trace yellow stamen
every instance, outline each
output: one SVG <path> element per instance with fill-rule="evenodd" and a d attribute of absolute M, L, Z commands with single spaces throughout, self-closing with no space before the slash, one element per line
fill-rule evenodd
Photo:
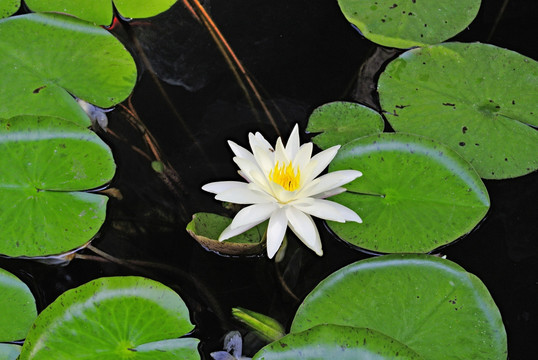
<path fill-rule="evenodd" d="M 280 185 L 285 189 L 289 191 L 293 191 L 297 189 L 300 183 L 300 171 L 298 167 L 295 173 L 291 160 L 287 166 L 283 163 L 281 167 L 278 160 L 273 170 L 270 171 L 269 175 L 269 179 L 276 183 Z"/>

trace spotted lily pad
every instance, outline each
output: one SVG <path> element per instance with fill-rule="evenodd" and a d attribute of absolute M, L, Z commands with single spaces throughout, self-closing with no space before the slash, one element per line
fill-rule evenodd
<path fill-rule="evenodd" d="M 8 118 L 25 114 L 58 116 L 85 126 L 90 126 L 90 119 L 77 103 L 73 96 L 103 108 L 110 107 L 124 100 L 131 92 L 136 81 L 136 68 L 133 58 L 120 42 L 106 30 L 75 18 L 64 15 L 33 13 L 0 20 L 0 95 L 0 118 Z"/>
<path fill-rule="evenodd" d="M 452 37 L 467 27 L 477 15 L 481 0 L 439 0 L 435 1 L 409 0 L 338 0 L 341 10 L 348 21 L 356 26 L 367 39 L 384 46 L 399 48 L 408 48 L 416 46 L 439 43 Z"/>
<path fill-rule="evenodd" d="M 0 18 L 4 18 L 10 16 L 16 12 L 17 12 L 20 6 L 20 0 L 0 0 Z"/>
<path fill-rule="evenodd" d="M 291 333 L 301 332 L 320 324 L 332 324 L 368 328 L 384 334 L 405 345 L 426 359 L 442 360 L 472 359 L 476 360 L 507 359 L 507 339 L 500 313 L 484 284 L 476 277 L 451 261 L 428 255 L 387 255 L 356 262 L 337 271 L 321 282 L 305 299 L 297 311 L 291 327 Z"/>
<path fill-rule="evenodd" d="M 35 300 L 29 288 L 20 280 L 12 274 L 0 268 L 0 342 L 9 342 L 24 339 L 37 315 Z M 0 354 L 5 353 L 13 353 L 17 348 L 7 346 L 0 350 Z"/>
<path fill-rule="evenodd" d="M 39 315 L 27 337 L 22 349 L 20 360 L 66 360 L 89 359 L 111 360 L 122 359 L 184 359 L 188 360 L 200 359 L 197 349 L 198 340 L 191 338 L 178 338 L 192 331 L 194 327 L 190 322 L 188 309 L 181 298 L 169 288 L 155 281 L 139 277 L 111 277 L 97 279 L 62 294 Z"/>
<path fill-rule="evenodd" d="M 341 145 L 362 136 L 370 135 L 382 132 L 384 127 L 384 123 L 383 119 L 379 113 L 372 109 L 360 104 L 348 102 L 332 102 L 323 105 L 315 109 L 309 118 L 308 126 L 306 130 L 311 133 L 322 133 L 315 136 L 312 141 L 323 150 L 335 145 Z"/>
<path fill-rule="evenodd" d="M 292 333 L 264 347 L 254 356 L 253 360 L 296 360 L 334 359 L 351 360 L 362 359 L 391 360 L 417 360 L 423 358 L 405 345 L 377 331 L 369 329 L 329 324 L 322 324 L 301 332 Z"/>
<path fill-rule="evenodd" d="M 409 50 L 388 65 L 380 77 L 378 88 L 381 105 L 389 122 L 396 131 L 419 134 L 442 142 L 456 151 L 472 164 L 482 178 L 502 179 L 524 175 L 538 169 L 538 131 L 531 126 L 538 127 L 538 62 L 517 53 L 490 45 L 477 43 L 447 43 L 428 47 Z"/>
<path fill-rule="evenodd" d="M 105 220 L 107 196 L 81 191 L 96 188 L 109 182 L 115 173 L 115 164 L 110 149 L 96 134 L 71 122 L 53 117 L 20 116 L 6 120 L 0 119 L 0 184 L 0 254 L 11 256 L 43 256 L 63 253 L 82 246 L 95 235 Z"/>
<path fill-rule="evenodd" d="M 349 190 L 331 199 L 350 208 L 362 217 L 363 224 L 327 222 L 331 229 L 344 240 L 358 247 L 376 252 L 389 253 L 429 252 L 440 246 L 447 244 L 472 230 L 485 215 L 490 205 L 487 191 L 479 176 L 467 162 L 456 153 L 447 147 L 434 141 L 414 135 L 398 133 L 385 133 L 357 139 L 343 146 L 329 167 L 329 171 L 352 169 L 361 171 L 363 176 L 344 186 Z"/>
<path fill-rule="evenodd" d="M 113 17 L 113 4 L 121 15 L 126 18 L 145 18 L 154 16 L 169 9 L 178 0 L 113 0 L 79 0 L 75 1 L 69 0 L 25 0 L 27 6 L 34 11 L 39 12 L 58 12 L 70 14 L 87 21 L 100 25 L 110 25 Z"/>
<path fill-rule="evenodd" d="M 249 255 L 262 253 L 263 250 L 267 221 L 243 233 L 221 242 L 218 239 L 223 230 L 232 222 L 231 218 L 215 214 L 201 212 L 193 215 L 192 221 L 188 223 L 186 229 L 191 236 L 207 249 L 223 254 L 232 255 Z"/>

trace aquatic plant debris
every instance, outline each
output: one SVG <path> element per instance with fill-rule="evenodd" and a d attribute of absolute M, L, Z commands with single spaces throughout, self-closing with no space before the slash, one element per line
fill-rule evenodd
<path fill-rule="evenodd" d="M 242 339 L 241 334 L 237 331 L 230 331 L 225 337 L 224 341 L 224 345 L 225 351 L 217 351 L 210 354 L 214 360 L 250 360 L 251 358 L 242 356 Z"/>
<path fill-rule="evenodd" d="M 313 145 L 311 142 L 300 145 L 298 126 L 295 125 L 285 147 L 279 137 L 274 148 L 260 133 L 249 133 L 249 141 L 252 152 L 231 141 L 227 141 L 235 155 L 233 159 L 240 169 L 239 173 L 248 182 L 224 181 L 210 183 L 203 186 L 203 190 L 216 194 L 215 199 L 240 204 L 253 204 L 239 211 L 231 223 L 220 235 L 219 241 L 223 241 L 241 233 L 269 219 L 267 234 L 267 253 L 269 258 L 273 258 L 281 245 L 288 226 L 305 245 L 321 256 L 323 253 L 319 234 L 311 216 L 338 222 L 354 221 L 361 224 L 361 218 L 352 210 L 335 202 L 324 199 L 346 191 L 342 186 L 363 175 L 358 170 L 340 170 L 316 178 L 329 164 L 336 155 L 341 145 L 337 145 L 312 156 Z"/>

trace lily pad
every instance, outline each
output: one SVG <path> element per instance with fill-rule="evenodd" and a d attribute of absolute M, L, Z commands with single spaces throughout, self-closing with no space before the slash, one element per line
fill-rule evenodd
<path fill-rule="evenodd" d="M 19 355 L 21 350 L 21 346 L 13 344 L 8 344 L 0 343 L 0 359 L 5 360 L 15 360 L 17 359 Z"/>
<path fill-rule="evenodd" d="M 0 342 L 9 342 L 24 339 L 37 315 L 35 300 L 29 288 L 20 280 L 12 274 L 0 268 Z M 12 353 L 14 348 L 7 347 L 0 351 L 1 355 L 3 350 L 7 353 Z"/>
<path fill-rule="evenodd" d="M 308 126 L 306 130 L 311 133 L 322 133 L 312 138 L 312 141 L 323 150 L 335 145 L 341 145 L 357 138 L 382 132 L 384 127 L 384 120 L 378 112 L 361 104 L 348 102 L 332 102 L 323 105 L 315 109 L 309 118 Z"/>
<path fill-rule="evenodd" d="M 188 309 L 181 298 L 169 288 L 155 281 L 139 277 L 112 277 L 97 279 L 62 294 L 39 315 L 27 337 L 22 349 L 20 360 L 30 359 L 35 360 L 48 359 L 61 360 L 94 359 L 110 360 L 115 359 L 200 359 L 197 349 L 198 340 L 191 338 L 176 339 L 193 330 L 194 326 L 190 323 Z"/>
<path fill-rule="evenodd" d="M 71 122 L 53 117 L 20 116 L 15 118 L 0 121 L 0 169 L 0 254 L 11 256 L 43 256 L 63 253 L 83 245 L 95 235 L 105 220 L 107 197 L 99 194 L 78 191 L 92 189 L 108 183 L 114 175 L 115 165 L 110 149 L 96 134 Z"/>
<path fill-rule="evenodd" d="M 385 133 L 357 139 L 343 146 L 329 167 L 329 171 L 348 169 L 360 170 L 364 176 L 344 186 L 349 190 L 331 198 L 350 208 L 362 217 L 363 224 L 327 222 L 331 229 L 344 240 L 358 247 L 376 252 L 391 253 L 419 253 L 431 251 L 456 239 L 472 230 L 485 215 L 490 205 L 486 188 L 478 175 L 470 165 L 456 153 L 447 147 L 432 140 L 413 135 L 400 133 Z"/>
<path fill-rule="evenodd" d="M 538 112 L 536 106 L 538 102 L 538 62 L 515 52 L 485 44 L 448 43 L 424 48 L 409 50 L 390 63 L 380 77 L 378 88 L 381 104 L 392 127 L 397 131 L 417 134 L 438 140 L 455 150 L 471 163 L 481 177 L 489 179 L 504 179 L 523 175 L 538 169 L 538 131 L 530 126 L 538 127 Z"/>
<path fill-rule="evenodd" d="M 73 15 L 81 19 L 100 25 L 110 25 L 113 18 L 113 3 L 120 14 L 126 18 L 145 18 L 157 15 L 169 9 L 178 0 L 154 0 L 150 1 L 144 0 L 114 0 L 114 3 L 110 0 L 79 0 L 75 1 L 69 0 L 25 0 L 28 7 L 35 12 L 59 12 Z"/>
<path fill-rule="evenodd" d="M 348 21 L 356 26 L 366 38 L 374 42 L 387 47 L 404 48 L 439 43 L 454 36 L 466 28 L 477 15 L 481 0 L 447 0 L 427 1 L 405 0 L 338 0 L 341 10 Z"/>
<path fill-rule="evenodd" d="M 291 333 L 279 340 L 264 347 L 254 356 L 252 360 L 288 360 L 303 359 L 307 360 L 324 359 L 347 359 L 351 360 L 362 359 L 390 360 L 422 359 L 422 357 L 403 344 L 377 331 L 369 329 L 329 324 L 323 324 L 301 332 Z"/>
<path fill-rule="evenodd" d="M 103 108 L 110 107 L 122 101 L 131 93 L 137 79 L 136 68 L 133 58 L 120 42 L 106 30 L 73 17 L 57 14 L 46 14 L 37 13 L 11 17 L 0 21 L 0 47 L 2 54 L 0 60 L 0 118 L 8 118 L 25 114 L 58 116 L 85 126 L 90 126 L 90 119 L 77 103 L 73 96 Z"/>
<path fill-rule="evenodd" d="M 17 12 L 20 7 L 20 0 L 0 0 L 0 18 L 3 18 L 8 17 Z"/>
<path fill-rule="evenodd" d="M 507 338 L 499 311 L 484 284 L 475 276 L 451 261 L 428 255 L 404 255 L 396 254 L 372 258 L 354 263 L 337 271 L 321 282 L 305 299 L 298 309 L 291 327 L 291 333 L 301 332 L 313 326 L 324 323 L 369 328 L 380 332 L 406 345 L 425 359 L 475 359 L 507 359 Z"/>
<path fill-rule="evenodd" d="M 235 255 L 249 255 L 261 253 L 263 250 L 267 221 L 243 233 L 221 242 L 218 239 L 223 230 L 233 221 L 230 218 L 216 214 L 200 212 L 193 215 L 192 221 L 188 223 L 186 228 L 187 232 L 205 248 L 222 254 Z"/>

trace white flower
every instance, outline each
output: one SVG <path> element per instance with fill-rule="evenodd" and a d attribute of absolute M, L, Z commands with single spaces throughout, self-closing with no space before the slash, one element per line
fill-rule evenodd
<path fill-rule="evenodd" d="M 300 146 L 298 128 L 296 124 L 285 147 L 279 137 L 274 149 L 260 133 L 249 133 L 249 141 L 252 153 L 231 141 L 227 141 L 235 155 L 233 159 L 240 168 L 239 174 L 246 179 L 249 183 L 234 181 L 215 182 L 204 185 L 201 189 L 216 194 L 215 199 L 222 201 L 240 204 L 254 204 L 240 210 L 231 223 L 220 235 L 219 241 L 233 237 L 269 219 L 267 234 L 267 251 L 269 258 L 273 257 L 281 245 L 288 225 L 304 244 L 321 256 L 323 254 L 319 234 L 311 216 L 338 222 L 353 221 L 361 224 L 362 219 L 354 212 L 345 206 L 323 199 L 343 192 L 347 190 L 341 186 L 361 176 L 361 172 L 353 170 L 344 170 L 332 172 L 316 178 L 328 165 L 335 156 L 340 146 L 334 146 L 312 157 L 313 143 L 307 143 Z"/>

